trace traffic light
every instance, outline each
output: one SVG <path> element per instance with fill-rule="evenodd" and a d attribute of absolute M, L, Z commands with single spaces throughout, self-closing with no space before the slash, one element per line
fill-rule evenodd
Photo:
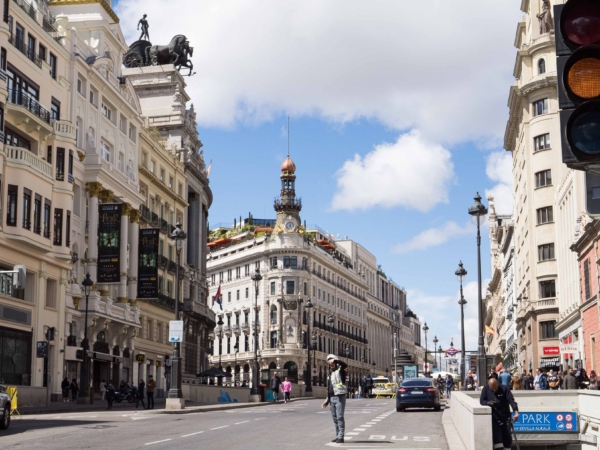
<path fill-rule="evenodd" d="M 569 0 L 563 5 L 555 5 L 554 16 L 557 24 L 555 34 L 557 61 L 558 95 L 559 100 L 563 161 L 569 168 L 591 172 L 600 174 L 600 44 L 600 0 Z"/>

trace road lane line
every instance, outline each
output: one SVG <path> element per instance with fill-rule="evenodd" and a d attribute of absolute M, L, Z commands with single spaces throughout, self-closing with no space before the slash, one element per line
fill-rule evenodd
<path fill-rule="evenodd" d="M 151 445 L 164 442 L 170 441 L 173 439 L 166 439 L 164 440 L 156 441 L 148 443 L 143 444 L 145 445 Z"/>
<path fill-rule="evenodd" d="M 211 431 L 214 430 L 216 430 L 228 427 L 230 425 L 225 425 L 227 426 L 215 427 L 217 428 L 212 428 Z"/>
<path fill-rule="evenodd" d="M 251 421 L 245 421 L 236 423 L 234 424 L 237 425 L 247 423 Z"/>
<path fill-rule="evenodd" d="M 187 437 L 199 434 L 204 433 L 204 431 L 198 431 L 200 432 L 191 433 L 191 434 L 183 435 L 180 437 Z"/>
<path fill-rule="evenodd" d="M 356 428 L 352 431 L 359 431 L 361 432 L 366 430 L 366 428 Z"/>

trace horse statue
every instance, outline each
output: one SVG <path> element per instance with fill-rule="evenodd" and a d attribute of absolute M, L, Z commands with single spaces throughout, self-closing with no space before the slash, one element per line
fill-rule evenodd
<path fill-rule="evenodd" d="M 189 43 L 184 35 L 175 35 L 168 45 L 153 45 L 147 48 L 146 49 L 146 55 L 150 65 L 156 65 L 173 64 L 181 58 L 183 54 L 183 49 L 186 44 L 189 49 Z"/>
<path fill-rule="evenodd" d="M 182 67 L 188 68 L 189 72 L 187 76 L 193 76 L 192 70 L 193 72 L 193 64 L 189 57 L 193 56 L 193 47 L 189 47 L 189 42 L 185 41 L 187 42 L 182 46 L 182 53 L 174 63 L 174 64 L 179 72 Z"/>

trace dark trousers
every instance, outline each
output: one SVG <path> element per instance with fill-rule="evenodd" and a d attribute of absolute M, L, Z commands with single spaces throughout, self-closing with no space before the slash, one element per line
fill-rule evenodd
<path fill-rule="evenodd" d="M 145 406 L 144 398 L 143 394 L 139 396 L 137 396 L 136 401 L 136 408 L 138 408 L 140 401 L 141 403 L 143 408 L 146 409 L 146 404 Z"/>
<path fill-rule="evenodd" d="M 113 405 L 113 399 L 112 397 L 108 398 L 107 396 L 108 408 L 108 409 L 112 409 Z"/>
<path fill-rule="evenodd" d="M 71 390 L 72 398 L 73 401 L 76 401 L 78 391 L 76 390 Z"/>
<path fill-rule="evenodd" d="M 153 409 L 154 407 L 154 392 L 147 392 L 148 405 L 148 409 Z"/>
<path fill-rule="evenodd" d="M 511 449 L 512 443 L 512 438 L 510 429 L 508 424 L 500 424 L 496 419 L 492 418 L 492 427 L 493 449 Z"/>
<path fill-rule="evenodd" d="M 284 400 L 289 401 L 290 401 L 290 392 L 284 392 Z"/>

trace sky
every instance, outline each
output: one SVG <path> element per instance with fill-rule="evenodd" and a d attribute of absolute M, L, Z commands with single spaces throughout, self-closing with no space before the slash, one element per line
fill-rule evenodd
<path fill-rule="evenodd" d="M 512 214 L 511 154 L 503 150 L 503 136 L 508 116 L 507 101 L 516 54 L 514 35 L 521 16 L 519 0 L 408 1 L 404 0 L 308 0 L 214 1 L 169 0 L 167 9 L 164 0 L 120 0 L 114 6 L 128 42 L 138 40 L 137 22 L 145 12 L 148 16 L 150 39 L 154 44 L 167 44 L 175 34 L 185 34 L 193 47 L 194 76 L 185 79 L 197 114 L 198 129 L 207 164 L 212 161 L 210 184 L 215 198 L 209 212 L 210 227 L 252 213 L 255 218 L 274 218 L 272 204 L 280 189 L 279 170 L 288 150 L 287 116 L 290 116 L 290 154 L 297 167 L 296 192 L 303 199 L 302 219 L 338 236 L 354 239 L 374 254 L 385 273 L 408 292 L 408 304 L 429 327 L 429 349 L 435 335 L 444 348 L 460 346 L 459 284 L 454 274 L 461 259 L 468 274 L 465 282 L 467 350 L 477 350 L 477 261 L 476 230 L 467 212 L 477 191 L 486 199 L 492 194 L 498 214 Z M 482 274 L 485 285 L 490 277 L 490 251 L 487 227 L 482 229 Z"/>

